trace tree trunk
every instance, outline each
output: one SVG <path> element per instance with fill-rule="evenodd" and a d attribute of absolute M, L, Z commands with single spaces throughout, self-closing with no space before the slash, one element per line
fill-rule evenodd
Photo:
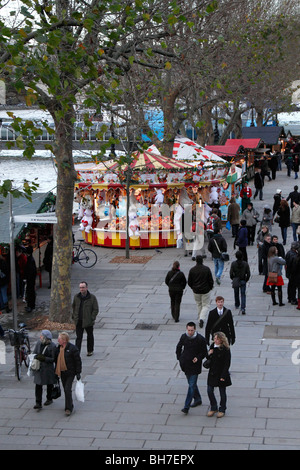
<path fill-rule="evenodd" d="M 62 323 L 66 323 L 70 322 L 71 316 L 71 265 L 73 244 L 72 241 L 72 217 L 74 193 L 74 184 L 76 177 L 72 155 L 72 125 L 71 120 L 74 112 L 69 112 L 58 122 L 56 122 L 56 147 L 55 154 L 57 165 L 57 192 L 56 209 L 57 223 L 54 229 L 54 244 L 52 274 L 52 282 L 50 308 L 50 321 L 54 321 Z"/>

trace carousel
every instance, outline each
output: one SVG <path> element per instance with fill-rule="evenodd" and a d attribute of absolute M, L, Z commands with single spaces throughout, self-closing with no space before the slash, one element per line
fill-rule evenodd
<path fill-rule="evenodd" d="M 148 151 L 134 152 L 131 156 L 132 163 L 120 166 L 115 162 L 80 164 L 75 166 L 77 173 L 77 181 L 75 191 L 75 200 L 79 205 L 78 217 L 80 221 L 80 228 L 87 243 L 98 246 L 125 248 L 127 233 L 127 220 L 131 249 L 169 247 L 178 246 L 178 241 L 182 236 L 180 221 L 185 207 L 201 207 L 202 221 L 204 223 L 214 204 L 229 204 L 222 190 L 229 185 L 226 181 L 231 166 L 225 161 L 210 161 L 205 158 L 188 161 L 177 158 L 169 158 L 161 155 L 151 147 Z"/>

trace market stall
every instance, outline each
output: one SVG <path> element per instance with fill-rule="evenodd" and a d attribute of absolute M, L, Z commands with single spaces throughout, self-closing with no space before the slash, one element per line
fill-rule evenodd
<path fill-rule="evenodd" d="M 176 215 L 182 203 L 203 205 L 207 202 L 213 203 L 216 199 L 216 195 L 222 183 L 226 184 L 226 179 L 229 168 L 228 164 L 222 162 L 213 168 L 204 168 L 204 162 L 188 162 L 166 157 L 149 151 L 132 153 L 132 164 L 119 166 L 117 162 L 106 165 L 107 171 L 99 171 L 91 165 L 91 169 L 85 168 L 88 173 L 88 180 L 82 169 L 75 167 L 78 173 L 78 181 L 76 185 L 76 197 L 80 204 L 80 210 L 79 217 L 81 221 L 80 228 L 83 232 L 86 241 L 94 245 L 125 248 L 126 238 L 127 194 L 129 198 L 129 232 L 131 248 L 143 248 L 175 246 L 180 232 Z"/>

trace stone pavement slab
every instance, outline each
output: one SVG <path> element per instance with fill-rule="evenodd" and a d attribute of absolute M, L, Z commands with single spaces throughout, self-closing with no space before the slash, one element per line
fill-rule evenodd
<path fill-rule="evenodd" d="M 299 339 L 300 312 L 286 301 L 286 278 L 284 290 L 285 307 L 272 306 L 270 297 L 262 292 L 263 277 L 258 275 L 256 245 L 247 248 L 252 276 L 247 287 L 247 314 L 242 316 L 234 307 L 233 292 L 229 275 L 230 262 L 226 264 L 220 287 L 215 285 L 210 299 L 213 308 L 215 295 L 224 295 L 226 305 L 233 311 L 237 341 L 231 348 L 232 356 L 231 374 L 233 385 L 228 390 L 228 407 L 225 418 L 206 417 L 209 405 L 206 389 L 207 370 L 202 372 L 198 382 L 203 401 L 202 406 L 192 409 L 186 417 L 181 412 L 187 390 L 186 378 L 179 368 L 175 355 L 176 345 L 188 321 L 198 320 L 192 291 L 187 286 L 182 302 L 180 322 L 175 324 L 170 316 L 170 303 L 167 288 L 164 283 L 165 275 L 176 258 L 180 261 L 182 271 L 187 275 L 194 262 L 177 248 L 162 249 L 162 255 L 150 249 L 145 253 L 153 258 L 143 265 L 111 264 L 110 259 L 125 254 L 117 249 L 94 248 L 98 255 L 98 263 L 90 270 L 74 265 L 72 269 L 72 294 L 78 293 L 78 283 L 85 278 L 96 295 L 101 309 L 95 325 L 95 354 L 91 357 L 85 356 L 86 338 L 82 348 L 83 371 L 82 375 L 85 386 L 85 403 L 75 402 L 75 411 L 69 418 L 63 415 L 63 397 L 38 413 L 32 409 L 34 402 L 34 387 L 32 378 L 25 375 L 19 383 L 14 376 L 12 347 L 6 343 L 6 364 L 0 364 L 0 449 L 65 450 L 158 451 L 245 450 L 295 450 L 300 448 L 300 411 L 299 362 L 294 341 Z M 264 203 L 273 204 L 273 196 L 279 186 L 285 197 L 291 191 L 294 181 L 287 177 L 285 169 L 278 173 L 275 181 L 265 182 L 264 201 L 254 201 L 254 206 L 262 213 Z M 46 303 L 50 301 L 46 282 L 37 292 L 38 303 Z M 234 259 L 233 241 L 229 232 L 224 230 L 232 262 Z M 211 258 L 206 249 L 207 257 L 204 262 L 214 271 Z M 32 343 L 37 340 L 39 333 L 30 331 Z M 273 225 L 273 232 L 281 238 L 278 225 Z M 287 250 L 293 238 L 289 228 Z M 130 257 L 141 253 L 131 250 Z"/>

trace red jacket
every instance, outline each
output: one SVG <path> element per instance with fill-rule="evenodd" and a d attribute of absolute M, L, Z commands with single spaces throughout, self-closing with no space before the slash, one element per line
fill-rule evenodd
<path fill-rule="evenodd" d="M 250 187 L 246 187 L 248 188 L 243 188 L 240 193 L 240 197 L 243 198 L 251 198 L 252 196 L 252 191 Z"/>

